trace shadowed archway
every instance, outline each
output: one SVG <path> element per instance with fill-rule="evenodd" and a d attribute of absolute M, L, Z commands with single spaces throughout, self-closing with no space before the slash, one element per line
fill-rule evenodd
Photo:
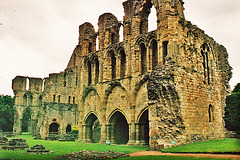
<path fill-rule="evenodd" d="M 111 143 L 122 144 L 127 144 L 129 140 L 129 126 L 125 117 L 121 112 L 117 111 L 111 116 L 108 127 L 108 136 L 111 141 Z"/>
<path fill-rule="evenodd" d="M 101 126 L 97 117 L 95 114 L 91 113 L 87 118 L 85 122 L 85 138 L 87 142 L 99 143 L 101 139 Z"/>
<path fill-rule="evenodd" d="M 137 139 L 138 143 L 140 143 L 142 145 L 149 145 L 149 122 L 148 109 L 146 109 L 142 114 L 139 119 L 139 122 L 137 124 Z"/>
<path fill-rule="evenodd" d="M 49 127 L 49 134 L 58 134 L 59 128 L 59 124 L 55 123 L 51 123 Z"/>

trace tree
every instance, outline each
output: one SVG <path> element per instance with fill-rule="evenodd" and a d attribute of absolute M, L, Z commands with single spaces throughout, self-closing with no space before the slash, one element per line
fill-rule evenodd
<path fill-rule="evenodd" d="M 13 130 L 14 114 L 14 98 L 10 97 L 12 96 L 5 95 L 7 96 L 1 95 L 0 96 L 0 128 L 2 131 L 9 132 Z"/>
<path fill-rule="evenodd" d="M 238 83 L 235 87 L 231 95 L 229 96 L 227 96 L 226 103 L 225 114 L 224 121 L 225 119 L 226 128 L 231 131 L 233 131 L 240 135 L 240 102 L 240 83 Z"/>
<path fill-rule="evenodd" d="M 240 83 L 238 83 L 235 87 L 232 92 L 235 93 L 240 93 Z"/>

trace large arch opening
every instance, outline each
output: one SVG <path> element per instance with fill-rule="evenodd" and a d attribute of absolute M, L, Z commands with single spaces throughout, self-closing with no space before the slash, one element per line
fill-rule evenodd
<path fill-rule="evenodd" d="M 31 132 L 32 131 L 31 124 L 31 113 L 30 109 L 27 108 L 24 112 L 23 114 L 22 121 L 22 132 Z"/>
<path fill-rule="evenodd" d="M 101 139 L 101 126 L 98 119 L 95 114 L 91 113 L 88 117 L 85 122 L 85 137 L 88 142 L 97 143 L 99 143 Z"/>
<path fill-rule="evenodd" d="M 68 134 L 71 132 L 72 128 L 72 127 L 69 123 L 66 128 L 66 133 Z"/>
<path fill-rule="evenodd" d="M 140 144 L 145 145 L 149 145 L 149 122 L 148 109 L 144 111 L 139 120 L 138 126 L 137 139 L 139 142 L 140 140 Z"/>
<path fill-rule="evenodd" d="M 117 111 L 112 116 L 110 120 L 110 137 L 111 141 L 117 144 L 127 144 L 129 140 L 129 126 L 125 117 L 121 112 Z"/>
<path fill-rule="evenodd" d="M 49 127 L 49 134 L 58 134 L 59 128 L 59 124 L 55 123 L 51 123 Z"/>

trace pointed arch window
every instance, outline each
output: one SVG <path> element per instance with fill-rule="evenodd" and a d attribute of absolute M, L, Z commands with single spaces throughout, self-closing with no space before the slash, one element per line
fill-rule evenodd
<path fill-rule="evenodd" d="M 208 110 L 209 122 L 213 122 L 214 120 L 214 112 L 213 107 L 210 103 Z"/>
<path fill-rule="evenodd" d="M 203 59 L 202 66 L 203 64 L 204 79 L 204 83 L 206 84 L 210 84 L 210 79 L 209 64 L 209 46 L 208 48 L 207 44 L 203 44 L 203 46 L 201 48 L 201 54 Z"/>
<path fill-rule="evenodd" d="M 26 106 L 27 106 L 27 95 L 24 95 L 23 98 L 23 105 Z"/>
<path fill-rule="evenodd" d="M 90 54 L 92 52 L 92 48 L 93 46 L 91 42 L 89 42 L 88 51 Z"/>
<path fill-rule="evenodd" d="M 95 83 L 98 83 L 99 81 L 99 63 L 98 58 L 96 58 L 94 59 L 95 69 Z"/>
<path fill-rule="evenodd" d="M 87 65 L 88 79 L 88 85 L 91 85 L 92 81 L 92 69 L 90 60 L 87 61 Z"/>
<path fill-rule="evenodd" d="M 29 103 L 31 107 L 33 104 L 33 96 L 31 94 L 30 99 L 30 103 Z"/>
<path fill-rule="evenodd" d="M 43 105 L 42 104 L 42 96 L 40 96 L 39 99 L 39 106 Z"/>
<path fill-rule="evenodd" d="M 126 55 L 124 50 L 122 48 L 120 51 L 120 76 L 121 78 L 125 77 L 126 67 Z"/>
<path fill-rule="evenodd" d="M 140 45 L 141 59 L 141 74 L 143 74 L 147 72 L 147 57 L 146 52 L 147 50 L 144 44 L 142 42 Z"/>
<path fill-rule="evenodd" d="M 112 71 L 111 70 L 112 76 L 112 80 L 116 78 L 116 59 L 115 55 L 113 51 L 110 52 L 111 63 L 111 67 Z"/>
<path fill-rule="evenodd" d="M 165 60 L 166 62 L 165 58 L 167 57 L 168 53 L 168 41 L 164 41 L 163 44 L 163 51 L 162 49 L 163 55 L 163 65 L 165 65 Z"/>
<path fill-rule="evenodd" d="M 157 41 L 156 40 L 152 40 L 151 44 L 152 58 L 152 70 L 156 69 L 156 68 L 158 64 L 158 51 L 157 47 L 158 49 L 157 45 Z"/>

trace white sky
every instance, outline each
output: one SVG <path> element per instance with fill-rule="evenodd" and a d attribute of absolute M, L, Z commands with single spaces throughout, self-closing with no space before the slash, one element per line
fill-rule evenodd
<path fill-rule="evenodd" d="M 0 94 L 9 95 L 13 95 L 11 87 L 12 79 L 17 75 L 46 78 L 51 73 L 58 73 L 66 68 L 67 64 L 74 49 L 78 42 L 78 26 L 86 22 L 93 23 L 97 32 L 97 22 L 100 15 L 107 12 L 111 12 L 117 17 L 119 21 L 123 20 L 123 11 L 122 3 L 126 0 L 42 0 L 38 1 L 30 0 L 0 0 Z M 240 43 L 240 0 L 184 0 L 185 4 L 185 18 L 205 31 L 205 33 L 227 48 L 229 55 L 229 60 L 230 64 L 233 68 L 233 77 L 230 82 L 231 88 L 240 82 L 240 56 L 238 46 Z"/>

